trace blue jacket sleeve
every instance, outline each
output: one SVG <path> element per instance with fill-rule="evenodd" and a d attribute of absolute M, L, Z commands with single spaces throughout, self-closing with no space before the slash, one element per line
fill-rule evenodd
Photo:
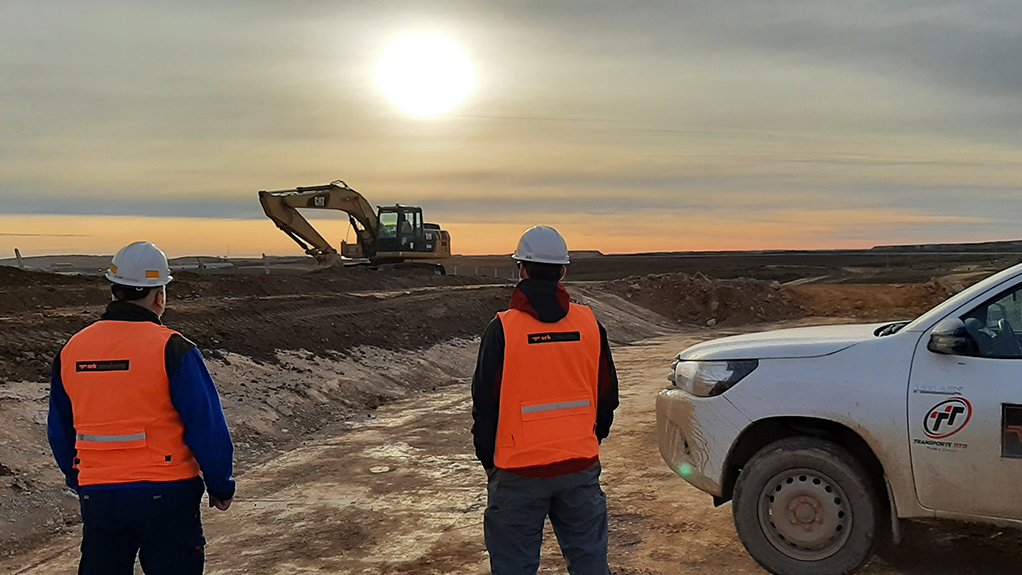
<path fill-rule="evenodd" d="M 51 373 L 47 434 L 50 447 L 58 466 L 65 476 L 65 482 L 69 488 L 77 490 L 77 470 L 73 464 L 76 456 L 75 433 L 71 401 L 65 390 L 61 377 L 60 358 L 59 354 L 54 361 Z"/>
<path fill-rule="evenodd" d="M 185 428 L 184 439 L 198 462 L 209 494 L 218 499 L 225 500 L 233 498 L 235 491 L 235 481 L 233 475 L 233 459 L 234 447 L 216 388 L 198 349 L 193 348 L 181 357 L 176 370 L 170 376 L 170 389 L 172 402 L 179 413 Z"/>

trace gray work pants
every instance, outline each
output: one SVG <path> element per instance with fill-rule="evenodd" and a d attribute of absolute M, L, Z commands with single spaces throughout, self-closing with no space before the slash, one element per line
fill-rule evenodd
<path fill-rule="evenodd" d="M 539 567 L 545 520 L 549 516 L 570 575 L 609 575 L 607 555 L 608 537 L 606 499 L 599 482 L 601 468 L 598 463 L 584 471 L 552 478 L 526 478 L 498 469 L 488 485 L 488 503 L 484 518 L 484 533 L 493 575 L 535 575 Z"/>

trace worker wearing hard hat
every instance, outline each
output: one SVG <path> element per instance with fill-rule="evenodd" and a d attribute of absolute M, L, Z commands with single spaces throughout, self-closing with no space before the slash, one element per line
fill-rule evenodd
<path fill-rule="evenodd" d="M 137 554 L 145 574 L 199 574 L 203 571 L 205 542 L 200 521 L 200 503 L 203 491 L 208 491 L 210 506 L 227 511 L 234 496 L 233 445 L 217 392 L 196 345 L 160 323 L 166 304 L 166 286 L 172 279 L 165 254 L 150 242 L 135 242 L 117 252 L 105 277 L 112 283 L 113 300 L 99 320 L 71 337 L 56 357 L 52 371 L 48 432 L 52 452 L 70 487 L 79 494 L 83 524 L 79 574 L 132 575 Z"/>
<path fill-rule="evenodd" d="M 600 487 L 600 443 L 608 436 L 618 399 L 618 382 L 605 331 L 590 308 L 572 303 L 561 283 L 570 260 L 565 240 L 554 228 L 538 226 L 525 231 L 514 254 L 522 277 L 511 298 L 509 309 L 492 320 L 483 336 L 472 386 L 474 424 L 472 429 L 476 453 L 488 476 L 488 503 L 484 518 L 484 532 L 492 573 L 499 575 L 535 574 L 538 570 L 545 520 L 549 516 L 571 575 L 608 575 L 607 549 L 608 541 L 606 499 Z"/>

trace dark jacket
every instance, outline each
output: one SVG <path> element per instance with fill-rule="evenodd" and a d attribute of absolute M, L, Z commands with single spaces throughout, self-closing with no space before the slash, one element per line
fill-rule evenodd
<path fill-rule="evenodd" d="M 177 333 L 168 340 L 165 350 L 166 371 L 170 382 L 171 399 L 185 427 L 184 439 L 200 467 L 208 491 L 212 496 L 222 500 L 234 498 L 235 486 L 233 475 L 233 444 L 222 409 L 219 396 L 199 351 L 193 343 Z M 60 351 L 52 364 L 48 424 L 48 437 L 52 452 L 70 487 L 77 490 L 77 470 L 72 467 L 76 455 L 74 422 L 71 402 L 61 379 Z M 148 321 L 160 324 L 159 316 L 144 308 L 127 302 L 112 302 L 100 319 L 114 321 Z M 109 486 L 87 486 L 83 490 L 116 488 L 121 489 L 144 488 L 149 484 L 129 483 Z M 192 480 L 187 480 L 179 483 L 185 486 Z"/>
<path fill-rule="evenodd" d="M 489 324 L 483 336 L 472 384 L 473 410 L 474 423 L 472 429 L 476 456 L 486 469 L 493 469 L 499 410 L 505 345 L 503 329 L 499 318 L 494 318 Z M 571 297 L 561 284 L 530 279 L 524 279 L 516 287 L 508 307 L 525 312 L 545 323 L 556 323 L 567 315 Z M 608 436 L 613 420 L 613 412 L 619 405 L 617 377 L 605 329 L 600 325 L 601 342 L 596 429 L 596 436 L 601 441 Z M 550 465 L 516 469 L 514 473 L 528 477 L 552 477 L 580 471 L 598 462 L 598 458 L 571 460 Z"/>

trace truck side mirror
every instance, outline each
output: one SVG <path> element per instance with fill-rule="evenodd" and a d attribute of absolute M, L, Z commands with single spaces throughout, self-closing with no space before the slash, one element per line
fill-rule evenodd
<path fill-rule="evenodd" d="M 975 355 L 977 351 L 977 344 L 968 331 L 963 321 L 957 318 L 949 318 L 938 323 L 931 332 L 927 347 L 930 352 L 948 355 Z"/>

